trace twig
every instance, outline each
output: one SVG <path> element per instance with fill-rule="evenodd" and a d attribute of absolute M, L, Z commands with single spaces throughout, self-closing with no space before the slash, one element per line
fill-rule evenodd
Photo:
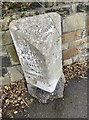
<path fill-rule="evenodd" d="M 87 77 L 79 76 L 80 78 L 87 79 Z"/>

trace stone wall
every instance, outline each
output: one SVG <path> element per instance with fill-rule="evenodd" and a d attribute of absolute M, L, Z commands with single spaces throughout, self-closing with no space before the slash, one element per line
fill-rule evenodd
<path fill-rule="evenodd" d="M 1 39 L 0 40 L 0 63 L 2 60 L 2 67 L 0 67 L 0 74 L 2 77 L 1 79 L 3 79 L 3 84 L 6 84 L 6 78 L 8 83 L 10 82 L 17 81 L 24 78 L 22 69 L 16 52 L 11 36 L 9 30 L 9 25 L 12 20 L 18 19 L 21 17 L 26 17 L 41 14 L 48 12 L 54 11 L 58 13 L 62 16 L 62 47 L 63 53 L 62 51 L 63 57 L 63 65 L 68 65 L 74 63 L 75 61 L 79 61 L 83 62 L 85 59 L 89 58 L 89 38 L 88 40 L 89 34 L 89 14 L 87 14 L 87 11 L 80 12 L 79 10 L 79 8 L 77 12 L 76 10 L 76 9 L 69 7 L 68 9 L 64 8 L 63 7 L 64 11 L 61 11 L 61 7 L 60 10 L 57 5 L 57 8 L 55 7 L 51 9 L 49 8 L 45 10 L 44 9 L 36 10 L 27 11 L 15 14 L 11 15 L 13 14 L 3 17 L 0 21 L 0 28 L 2 29 L 0 32 L 0 38 L 3 38 Z M 79 14 L 78 12 L 79 11 Z"/>
<path fill-rule="evenodd" d="M 67 65 L 75 62 L 76 61 L 82 61 L 84 60 L 86 55 L 87 55 L 87 51 L 86 51 L 88 43 L 87 42 L 87 25 L 86 27 L 87 21 L 87 15 L 84 13 L 78 13 L 65 17 L 62 21 L 63 33 L 62 37 L 63 47 L 63 61 L 64 65 Z"/>

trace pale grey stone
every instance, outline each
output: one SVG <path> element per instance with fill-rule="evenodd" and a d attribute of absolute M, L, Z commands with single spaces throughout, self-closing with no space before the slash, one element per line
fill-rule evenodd
<path fill-rule="evenodd" d="M 24 18 L 17 20 L 13 21 L 10 25 L 10 32 L 12 36 L 19 58 L 20 62 L 22 66 L 27 83 L 27 84 L 31 84 L 31 85 L 50 93 L 54 92 L 55 89 L 57 84 L 60 79 L 61 75 L 63 74 L 62 69 L 62 56 L 61 37 L 61 18 L 59 14 L 55 13 L 49 13 L 47 14 L 39 15 L 31 17 Z"/>
<path fill-rule="evenodd" d="M 0 49 L 0 56 L 7 56 L 6 46 L 5 48 L 5 46 L 1 46 Z"/>
<path fill-rule="evenodd" d="M 64 81 L 65 83 L 64 78 L 64 73 L 60 78 L 55 89 L 52 93 L 47 92 L 39 88 L 35 87 L 29 83 L 27 84 L 29 93 L 34 97 L 38 99 L 39 99 L 39 101 L 43 103 L 47 103 L 49 99 L 50 101 L 51 99 L 51 101 L 55 99 L 62 98 L 63 97 L 64 85 Z"/>
<path fill-rule="evenodd" d="M 24 79 L 23 71 L 21 65 L 16 65 L 18 66 L 8 67 L 7 68 L 8 72 L 10 76 L 12 84 L 14 82 L 16 82 L 20 80 Z"/>
<path fill-rule="evenodd" d="M 20 18 L 20 15 L 16 14 L 12 16 L 12 20 L 15 20 Z"/>
<path fill-rule="evenodd" d="M 71 59 L 65 60 L 64 59 L 63 64 L 64 66 L 72 64 L 72 57 Z"/>
<path fill-rule="evenodd" d="M 28 12 L 27 11 L 24 13 L 26 17 L 31 16 L 32 16 L 36 15 L 36 11 L 32 11 Z"/>
<path fill-rule="evenodd" d="M 84 13 L 78 13 L 74 14 L 64 18 L 63 23 L 63 32 L 68 32 L 73 31 L 78 29 L 82 29 L 86 27 L 86 14 Z"/>
<path fill-rule="evenodd" d="M 16 50 L 15 49 L 14 45 L 9 45 L 5 47 L 7 48 L 6 49 L 8 53 L 10 60 L 10 61 L 12 65 L 16 65 L 19 64 L 19 61 Z"/>
<path fill-rule="evenodd" d="M 82 49 L 87 49 L 88 45 L 88 43 L 84 43 L 83 45 L 82 43 Z"/>
<path fill-rule="evenodd" d="M 12 17 L 9 16 L 5 17 L 5 18 L 0 20 L 0 29 L 4 31 L 9 29 L 9 23 L 11 22 L 11 18 Z"/>
<path fill-rule="evenodd" d="M 9 85 L 11 82 L 11 80 L 9 74 L 7 74 L 9 73 L 5 74 L 4 78 L 2 75 L 0 78 L 0 85 L 3 85 L 1 86 L 5 85 Z"/>
<path fill-rule="evenodd" d="M 77 10 L 77 6 L 78 5 L 74 4 L 72 6 L 72 13 L 75 14 Z"/>
<path fill-rule="evenodd" d="M 81 64 L 84 60 L 85 62 L 85 54 L 80 54 L 82 55 L 78 55 L 74 57 L 73 58 L 73 62 L 81 62 Z"/>
<path fill-rule="evenodd" d="M 4 31 L 2 35 L 2 45 L 8 45 L 13 43 L 11 36 L 9 31 Z"/>

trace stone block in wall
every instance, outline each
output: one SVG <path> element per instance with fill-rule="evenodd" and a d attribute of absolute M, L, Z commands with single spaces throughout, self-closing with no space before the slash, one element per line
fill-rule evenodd
<path fill-rule="evenodd" d="M 87 17 L 87 35 L 89 35 L 89 17 Z"/>
<path fill-rule="evenodd" d="M 9 23 L 11 22 L 11 18 L 12 17 L 9 16 L 5 17 L 5 18 L 0 20 L 0 29 L 4 31 L 8 30 L 9 28 Z"/>
<path fill-rule="evenodd" d="M 0 85 L 8 85 L 12 82 L 11 81 L 9 74 L 7 74 L 9 73 L 5 74 L 4 78 L 2 75 L 0 78 Z"/>
<path fill-rule="evenodd" d="M 14 43 L 13 42 L 9 31 L 6 31 L 2 33 L 2 45 L 6 45 Z"/>
<path fill-rule="evenodd" d="M 9 55 L 10 59 L 12 65 L 20 64 L 19 61 L 16 50 L 14 46 L 15 45 L 9 45 L 7 46 L 6 47 L 7 51 Z"/>
<path fill-rule="evenodd" d="M 80 29 L 84 29 L 86 25 L 86 14 L 84 13 L 77 13 L 75 14 L 74 14 L 64 18 L 63 21 L 63 33 L 66 32 L 74 31 L 75 30 Z"/>
<path fill-rule="evenodd" d="M 24 79 L 23 71 L 21 65 L 16 65 L 18 66 L 8 67 L 7 69 L 11 79 L 11 82 L 14 82 Z"/>
<path fill-rule="evenodd" d="M 5 48 L 5 46 L 1 46 L 0 49 L 0 56 L 7 56 L 6 46 Z"/>
<path fill-rule="evenodd" d="M 82 39 L 75 41 L 71 42 L 69 45 L 70 49 L 71 47 L 75 47 L 87 42 L 87 38 L 83 39 Z"/>
<path fill-rule="evenodd" d="M 63 60 L 66 60 L 71 58 L 77 55 L 77 51 L 78 52 L 76 48 L 73 48 L 63 51 Z"/>
<path fill-rule="evenodd" d="M 83 54 L 79 54 L 81 55 L 78 55 L 72 58 L 73 59 L 73 63 L 76 62 L 84 62 L 85 60 L 85 55 Z"/>
<path fill-rule="evenodd" d="M 82 31 L 80 30 L 77 31 L 68 33 L 62 35 L 62 43 L 64 43 L 76 40 L 81 39 L 81 35 Z"/>
<path fill-rule="evenodd" d="M 3 76 L 4 78 L 5 74 L 7 74 L 7 69 L 5 68 L 0 68 L 0 76 Z M 1 62 L 1 61 L 0 60 L 0 62 Z"/>
<path fill-rule="evenodd" d="M 11 65 L 10 58 L 7 56 L 3 56 L 1 57 L 0 55 L 0 62 L 2 59 L 2 67 L 9 67 Z"/>
<path fill-rule="evenodd" d="M 70 59 L 64 60 L 63 62 L 63 66 L 69 65 L 72 64 L 72 58 Z"/>

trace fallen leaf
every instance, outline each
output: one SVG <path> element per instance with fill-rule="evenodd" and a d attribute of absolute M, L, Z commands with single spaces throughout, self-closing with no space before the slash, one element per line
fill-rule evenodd
<path fill-rule="evenodd" d="M 7 86 L 3 87 L 7 90 L 9 89 Z"/>
<path fill-rule="evenodd" d="M 18 112 L 19 111 L 14 111 L 14 114 L 17 114 Z"/>
<path fill-rule="evenodd" d="M 2 114 L 0 112 L 0 118 L 2 118 Z"/>
<path fill-rule="evenodd" d="M 71 77 L 72 78 L 75 76 L 72 74 Z"/>
<path fill-rule="evenodd" d="M 9 104 L 9 99 L 8 100 L 7 98 L 6 103 Z"/>
<path fill-rule="evenodd" d="M 18 91 L 22 91 L 22 89 L 18 89 Z"/>
<path fill-rule="evenodd" d="M 30 100 L 31 104 L 33 102 L 33 98 L 31 98 Z"/>
<path fill-rule="evenodd" d="M 79 47 L 78 49 L 79 53 L 82 53 L 82 47 Z"/>

